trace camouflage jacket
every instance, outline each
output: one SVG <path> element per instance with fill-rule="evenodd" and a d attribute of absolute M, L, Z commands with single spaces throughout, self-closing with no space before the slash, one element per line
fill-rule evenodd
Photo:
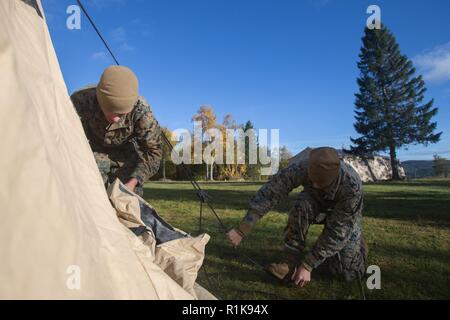
<path fill-rule="evenodd" d="M 139 97 L 138 101 L 131 112 L 122 117 L 119 122 L 110 124 L 105 118 L 96 98 L 95 87 L 88 87 L 72 94 L 71 99 L 77 112 L 80 117 L 84 130 L 93 151 L 109 154 L 115 153 L 123 156 L 125 162 L 130 161 L 134 161 L 133 166 L 135 167 L 130 177 L 131 178 L 135 177 L 141 185 L 158 171 L 161 157 L 161 130 L 157 121 L 154 117 L 150 106 L 143 97 Z"/>
<path fill-rule="evenodd" d="M 261 218 L 274 206 L 287 197 L 290 192 L 301 185 L 304 187 L 303 191 L 309 193 L 319 205 L 321 212 L 326 213 L 326 220 L 324 229 L 312 249 L 304 258 L 303 263 L 312 269 L 321 264 L 325 259 L 334 255 L 342 250 L 352 235 L 355 228 L 360 228 L 362 222 L 363 192 L 361 179 L 355 170 L 350 166 L 342 161 L 338 177 L 334 183 L 325 190 L 321 191 L 313 188 L 312 183 L 308 177 L 308 160 L 304 160 L 297 164 L 293 164 L 282 170 L 263 186 L 250 201 L 248 212 L 238 227 L 244 234 L 248 235 L 254 225 Z"/>

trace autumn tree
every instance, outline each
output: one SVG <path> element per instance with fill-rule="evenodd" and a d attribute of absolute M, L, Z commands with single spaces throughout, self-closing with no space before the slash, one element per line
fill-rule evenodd
<path fill-rule="evenodd" d="M 192 122 L 200 122 L 204 135 L 202 138 L 202 148 L 203 150 L 204 143 L 203 138 L 210 138 L 207 133 L 209 129 L 218 129 L 217 120 L 213 107 L 204 105 L 203 104 L 197 112 L 192 118 Z M 212 153 L 212 158 L 210 163 L 205 162 L 206 168 L 206 179 L 214 180 L 214 163 L 216 155 Z"/>

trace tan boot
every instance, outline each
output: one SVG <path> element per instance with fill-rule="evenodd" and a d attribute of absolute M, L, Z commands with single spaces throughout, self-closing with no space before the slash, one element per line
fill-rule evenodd
<path fill-rule="evenodd" d="M 284 280 L 288 280 L 290 276 L 291 277 L 295 270 L 295 267 L 291 266 L 287 263 L 281 262 L 277 263 L 272 263 L 267 266 L 266 269 L 270 274 L 274 276 L 278 279 L 283 281 Z"/>
<path fill-rule="evenodd" d="M 285 281 L 289 281 L 296 269 L 300 261 L 298 254 L 286 253 L 284 258 L 280 262 L 276 263 L 271 263 L 266 267 L 266 271 L 280 280 Z"/>

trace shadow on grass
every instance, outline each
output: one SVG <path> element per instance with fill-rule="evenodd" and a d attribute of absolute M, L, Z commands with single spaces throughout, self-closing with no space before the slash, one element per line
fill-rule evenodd
<path fill-rule="evenodd" d="M 358 283 L 348 283 L 330 273 L 326 262 L 314 271 L 314 285 L 300 291 L 292 284 L 284 284 L 267 273 L 260 267 L 279 260 L 283 257 L 281 229 L 270 224 L 265 224 L 255 231 L 252 236 L 235 249 L 230 246 L 223 235 L 218 232 L 210 233 L 212 238 L 207 247 L 205 262 L 213 284 L 218 295 L 224 294 L 224 298 L 235 299 L 307 299 L 312 297 L 330 299 L 347 299 L 350 293 L 353 299 L 360 299 Z M 387 243 L 380 240 L 379 244 L 369 243 L 369 256 L 368 265 L 375 264 L 380 265 L 382 274 L 382 290 L 365 290 L 368 298 L 378 299 L 393 298 L 419 299 L 438 298 L 449 298 L 450 276 L 450 252 L 445 250 L 445 244 L 440 248 L 436 248 L 429 244 L 424 243 L 417 246 L 413 243 L 405 244 Z M 248 256 L 260 266 L 255 265 L 242 254 Z M 211 232 L 215 228 L 207 224 Z M 201 280 L 205 283 L 205 279 L 201 276 Z"/>
<path fill-rule="evenodd" d="M 209 271 L 210 280 L 218 294 L 226 292 L 227 298 L 236 299 L 246 298 L 287 299 L 310 298 L 316 296 L 318 290 L 327 290 L 319 296 L 325 298 L 345 298 L 350 292 L 354 298 L 359 299 L 358 281 L 346 282 L 342 278 L 331 275 L 326 262 L 314 270 L 313 278 L 315 287 L 308 287 L 306 291 L 300 291 L 291 283 L 283 283 L 275 278 L 259 267 L 254 265 L 239 254 L 241 252 L 256 260 L 259 264 L 265 265 L 270 262 L 278 261 L 282 254 L 282 250 L 251 247 L 242 247 L 236 250 L 222 244 L 214 243 L 209 246 L 205 263 Z M 381 266 L 382 290 L 365 290 L 369 298 L 436 299 L 448 299 L 450 295 L 450 272 L 447 267 L 450 261 L 450 253 L 443 250 L 423 249 L 394 245 L 385 244 L 381 247 L 374 248 L 378 256 L 384 257 Z M 368 266 L 373 263 L 369 257 Z M 368 276 L 362 279 L 364 285 Z"/>
<path fill-rule="evenodd" d="M 350 283 L 345 281 L 340 277 L 333 276 L 330 272 L 326 262 L 314 270 L 314 283 L 315 289 L 309 286 L 305 289 L 300 289 L 290 281 L 282 281 L 267 272 L 263 267 L 269 263 L 279 261 L 283 254 L 282 250 L 278 250 L 261 248 L 240 248 L 236 250 L 225 246 L 215 244 L 210 246 L 205 263 L 208 269 L 209 285 L 217 295 L 226 294 L 225 298 L 234 299 L 274 299 L 278 300 L 299 299 L 306 299 L 317 298 L 317 290 L 326 290 L 321 293 L 320 297 L 329 299 L 338 297 L 342 298 L 352 289 L 357 298 L 359 298 L 358 287 L 354 281 Z M 249 256 L 260 265 L 256 265 L 244 257 L 242 253 Z M 334 288 L 330 291 L 328 287 L 330 283 L 334 283 Z M 200 281 L 207 281 L 204 276 L 200 276 Z M 214 254 L 220 253 L 220 257 Z"/>
<path fill-rule="evenodd" d="M 208 189 L 206 191 L 210 198 L 210 202 L 215 208 L 223 210 L 231 209 L 232 210 L 241 210 L 243 211 L 248 209 L 248 204 L 251 197 L 255 195 L 255 191 L 218 189 Z M 145 188 L 144 191 L 144 198 L 150 201 L 154 200 L 158 200 L 182 202 L 198 202 L 199 200 L 194 190 L 187 190 L 173 187 L 172 189 L 161 189 L 151 188 L 153 189 Z M 275 208 L 283 212 L 288 212 L 290 205 L 295 199 L 295 195 L 294 193 L 289 196 L 289 201 L 279 205 Z"/>
<path fill-rule="evenodd" d="M 418 248 L 411 245 L 407 246 L 402 246 L 384 243 L 383 245 L 375 245 L 368 249 L 376 252 L 378 256 L 383 255 L 381 256 L 392 258 L 390 259 L 400 258 L 404 258 L 408 259 L 417 263 L 418 259 L 422 259 L 422 264 L 426 264 L 431 261 L 441 263 L 444 265 L 450 266 L 450 252 L 446 250 L 442 249 L 436 249 L 428 247 L 426 250 L 422 248 Z M 372 253 L 369 253 L 369 258 L 371 257 Z M 429 269 L 424 272 L 430 271 Z"/>
<path fill-rule="evenodd" d="M 433 180 L 422 180 L 406 181 L 408 182 L 402 181 L 392 181 L 384 182 L 366 183 L 363 185 L 372 186 L 385 186 L 389 187 L 394 186 L 398 186 L 419 187 L 437 187 L 439 188 L 446 187 L 450 188 L 450 179 L 437 179 Z"/>
<path fill-rule="evenodd" d="M 357 286 L 336 280 L 329 272 L 325 264 L 313 272 L 314 283 L 305 290 L 298 290 L 292 285 L 284 285 L 242 256 L 241 251 L 262 266 L 280 260 L 283 254 L 282 245 L 282 224 L 265 223 L 259 224 L 252 234 L 237 250 L 230 247 L 225 237 L 220 231 L 213 215 L 208 211 L 205 215 L 204 228 L 212 237 L 207 247 L 205 263 L 213 285 L 217 290 L 210 290 L 225 299 L 266 299 L 341 298 L 346 298 L 349 292 L 358 299 Z M 369 244 L 369 264 L 379 264 L 382 269 L 382 290 L 365 291 L 369 298 L 382 299 L 391 298 L 450 298 L 450 274 L 450 252 L 445 251 L 445 239 L 438 238 L 440 244 L 444 243 L 442 248 L 435 247 L 432 238 L 420 243 L 420 239 L 415 238 L 415 231 L 420 238 L 421 224 L 413 229 L 404 229 L 408 233 L 407 244 L 403 245 L 386 241 L 376 234 L 372 237 L 377 244 Z M 446 189 L 450 182 L 437 180 L 408 183 L 389 183 L 373 184 L 365 194 L 365 217 L 380 218 L 381 223 L 386 219 L 397 219 L 403 221 L 430 221 L 438 227 L 450 227 L 450 197 Z M 250 187 L 254 183 L 209 183 L 202 185 L 212 197 L 211 202 L 227 226 L 236 222 L 236 215 L 223 215 L 221 210 L 236 210 L 245 212 L 249 200 L 260 186 Z M 151 201 L 163 201 L 166 209 L 178 202 L 183 202 L 181 208 L 190 214 L 176 226 L 191 231 L 197 230 L 198 199 L 188 184 L 174 184 L 158 188 L 157 184 L 145 188 L 145 198 Z M 281 212 L 288 212 L 298 192 L 294 192 L 283 204 L 275 209 Z M 208 286 L 201 271 L 199 278 L 202 284 Z M 438 191 L 430 189 L 415 187 L 437 187 Z M 245 186 L 244 190 L 240 190 L 238 186 Z M 418 244 L 416 249 L 415 244 L 417 239 Z"/>
<path fill-rule="evenodd" d="M 433 193 L 422 194 L 410 192 L 388 192 L 380 194 L 371 194 L 369 193 L 365 195 L 365 202 L 364 217 L 384 218 L 409 221 L 420 221 L 422 220 L 431 221 L 442 224 L 442 226 L 450 226 L 450 199 L 445 194 Z"/>
<path fill-rule="evenodd" d="M 384 265 L 380 265 L 381 269 L 382 282 L 385 286 L 384 290 L 389 290 L 388 294 L 393 298 L 404 298 L 411 299 L 415 298 L 424 299 L 450 299 L 450 252 L 443 250 L 438 250 L 430 248 L 425 249 L 395 245 L 384 244 L 381 248 L 375 248 L 378 257 L 382 256 Z"/>
<path fill-rule="evenodd" d="M 425 192 L 410 190 L 406 188 L 415 184 L 409 183 L 398 186 L 405 186 L 405 190 L 393 191 L 387 191 L 383 190 L 369 191 L 365 193 L 365 205 L 364 216 L 368 217 L 392 219 L 410 221 L 419 221 L 424 220 L 439 223 L 443 226 L 450 226 L 450 198 L 447 193 L 435 192 Z M 210 203 L 219 210 L 236 210 L 244 212 L 248 209 L 248 204 L 251 197 L 255 195 L 256 191 L 248 190 L 231 190 L 227 188 L 242 186 L 242 183 L 215 183 L 223 189 L 214 188 L 214 183 L 208 183 L 209 187 L 206 191 L 210 197 Z M 159 200 L 181 202 L 199 202 L 198 198 L 196 194 L 193 190 L 180 188 L 180 185 L 174 184 L 172 188 L 145 188 L 144 197 L 150 201 L 155 200 Z M 299 192 L 292 192 L 287 201 L 283 201 L 273 209 L 281 212 L 288 213 L 294 202 Z M 417 183 L 421 186 L 428 185 L 436 186 L 449 185 L 448 181 L 439 181 Z M 387 184 L 377 184 L 391 186 L 396 185 L 391 183 Z"/>

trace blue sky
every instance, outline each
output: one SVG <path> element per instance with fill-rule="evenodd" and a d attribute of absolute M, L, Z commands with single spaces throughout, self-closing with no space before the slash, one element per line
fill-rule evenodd
<path fill-rule="evenodd" d="M 131 67 L 139 77 L 141 94 L 147 98 L 161 124 L 173 130 L 179 128 L 192 128 L 191 116 L 204 104 L 213 106 L 220 120 L 230 112 L 239 124 L 251 120 L 257 128 L 280 128 L 280 143 L 286 145 L 294 153 L 308 146 L 315 147 L 325 145 L 348 148 L 350 136 L 356 136 L 353 128 L 354 94 L 357 90 L 356 79 L 358 75 L 357 63 L 363 31 L 368 15 L 365 11 L 370 4 L 377 4 L 381 9 L 382 22 L 393 31 L 403 53 L 413 60 L 419 72 L 424 75 L 428 88 L 427 99 L 434 98 L 439 111 L 436 119 L 439 131 L 444 131 L 441 142 L 427 147 L 415 146 L 399 151 L 400 160 L 431 159 L 434 152 L 450 158 L 450 35 L 448 24 L 449 0 L 385 1 L 345 0 L 143 0 L 84 0 L 83 2 L 107 40 L 121 64 Z M 77 2 L 73 0 L 42 0 L 53 42 L 69 93 L 88 84 L 96 83 L 104 68 L 114 62 L 83 15 L 80 30 L 70 30 L 66 28 L 67 7 Z"/>

